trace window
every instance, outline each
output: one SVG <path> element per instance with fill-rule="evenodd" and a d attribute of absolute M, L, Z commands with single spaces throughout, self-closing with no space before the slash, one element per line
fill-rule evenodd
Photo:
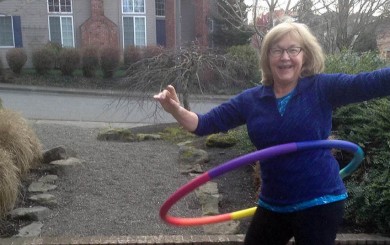
<path fill-rule="evenodd" d="M 126 47 L 130 45 L 135 46 L 146 46 L 146 28 L 145 17 L 123 17 L 123 41 L 124 47 Z"/>
<path fill-rule="evenodd" d="M 122 0 L 122 10 L 124 15 L 123 18 L 123 44 L 125 48 L 130 45 L 135 46 L 146 46 L 146 27 L 145 4 L 145 0 Z"/>
<path fill-rule="evenodd" d="M 72 11 L 72 0 L 48 0 L 48 11 L 51 15 L 49 17 L 49 37 L 50 41 L 56 43 L 60 44 L 64 47 L 74 47 L 74 39 L 73 20 L 73 16 L 71 15 Z"/>
<path fill-rule="evenodd" d="M 21 20 L 20 16 L 0 16 L 0 47 L 15 47 L 19 48 L 23 46 L 22 43 L 21 21 Z"/>
<path fill-rule="evenodd" d="M 71 13 L 72 11 L 72 4 L 71 0 L 48 0 L 48 12 L 51 13 Z"/>
<path fill-rule="evenodd" d="M 122 0 L 122 12 L 125 13 L 145 13 L 145 0 Z"/>
<path fill-rule="evenodd" d="M 74 47 L 73 23 L 73 19 L 72 16 L 49 16 L 49 37 L 51 42 L 58 43 L 62 45 L 64 47 Z"/>
<path fill-rule="evenodd" d="M 155 0 L 155 4 L 156 16 L 165 16 L 165 0 Z"/>
<path fill-rule="evenodd" d="M 0 46 L 9 47 L 14 47 L 14 41 L 13 26 L 12 17 L 10 16 L 0 16 Z"/>

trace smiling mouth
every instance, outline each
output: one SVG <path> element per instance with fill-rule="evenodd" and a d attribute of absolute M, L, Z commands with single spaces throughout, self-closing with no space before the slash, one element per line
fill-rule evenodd
<path fill-rule="evenodd" d="M 280 69 L 290 69 L 294 66 L 290 65 L 281 65 L 277 67 Z"/>

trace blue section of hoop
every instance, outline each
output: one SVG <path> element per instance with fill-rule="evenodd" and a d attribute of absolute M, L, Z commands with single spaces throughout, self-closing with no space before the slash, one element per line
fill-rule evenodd
<path fill-rule="evenodd" d="M 364 158 L 364 153 L 362 149 L 357 145 L 353 143 L 347 141 L 337 140 L 318 140 L 316 141 L 308 141 L 295 143 L 297 144 L 297 151 L 324 148 L 335 148 L 353 153 L 354 153 L 353 159 L 349 162 L 347 166 L 340 170 L 340 175 L 342 179 L 350 175 L 354 171 L 356 170 Z"/>

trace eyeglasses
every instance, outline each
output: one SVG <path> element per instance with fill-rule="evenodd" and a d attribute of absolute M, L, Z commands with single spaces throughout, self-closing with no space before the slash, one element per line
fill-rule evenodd
<path fill-rule="evenodd" d="M 270 51 L 270 55 L 275 58 L 280 57 L 283 55 L 283 54 L 285 50 L 290 57 L 294 57 L 298 55 L 303 49 L 304 48 L 298 47 L 290 47 L 292 48 L 282 49 L 276 49 L 278 48 L 272 49 Z"/>

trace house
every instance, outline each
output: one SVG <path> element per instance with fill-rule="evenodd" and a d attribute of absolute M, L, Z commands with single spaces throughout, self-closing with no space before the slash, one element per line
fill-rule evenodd
<path fill-rule="evenodd" d="M 20 47 L 24 48 L 29 58 L 34 50 L 38 49 L 50 41 L 60 44 L 64 47 L 74 47 L 78 48 L 88 45 L 94 45 L 101 47 L 107 45 L 118 48 L 123 51 L 128 45 L 141 46 L 139 47 L 160 45 L 169 48 L 174 48 L 195 40 L 201 45 L 208 45 L 210 3 L 214 1 L 204 0 L 86 0 L 1 0 L 0 5 L 0 56 L 3 60 L 3 64 L 7 66 L 5 59 L 6 52 L 11 48 Z M 27 60 L 26 68 L 32 66 L 31 59 Z"/>

